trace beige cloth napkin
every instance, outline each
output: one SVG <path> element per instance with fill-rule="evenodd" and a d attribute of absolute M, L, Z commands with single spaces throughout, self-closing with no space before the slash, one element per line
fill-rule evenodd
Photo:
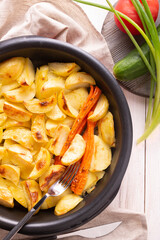
<path fill-rule="evenodd" d="M 39 0 L 0 0 L 0 14 L 1 18 L 0 25 L 0 39 L 3 40 L 22 35 L 36 35 L 48 37 L 71 43 L 85 50 L 91 54 L 104 64 L 112 72 L 113 62 L 107 44 L 102 36 L 92 25 L 85 14 L 80 7 L 70 0 L 49 0 L 45 1 Z M 113 209 L 112 204 L 98 216 L 87 224 L 83 225 L 80 229 L 101 225 L 118 221 L 122 221 L 122 224 L 115 230 L 106 236 L 98 238 L 102 240 L 147 240 L 147 226 L 145 216 L 142 214 L 135 213 L 124 209 Z M 15 240 L 31 239 L 30 237 L 19 234 L 16 234 Z M 3 239 L 7 232 L 8 231 L 0 230 L 0 239 Z M 75 240 L 82 239 L 78 236 L 66 238 Z"/>

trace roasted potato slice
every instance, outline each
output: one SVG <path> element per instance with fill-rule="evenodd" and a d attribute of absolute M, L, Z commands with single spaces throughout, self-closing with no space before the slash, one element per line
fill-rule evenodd
<path fill-rule="evenodd" d="M 3 146 L 0 146 L 0 164 L 1 162 L 1 161 L 4 157 L 6 150 L 7 149 Z"/>
<path fill-rule="evenodd" d="M 6 146 L 7 150 L 8 157 L 12 163 L 13 164 L 19 167 L 21 171 L 20 170 L 20 175 L 22 179 L 27 179 L 34 167 L 33 160 L 33 158 L 31 152 L 27 149 L 18 144 L 14 144 Z"/>
<path fill-rule="evenodd" d="M 95 172 L 94 173 L 89 171 L 88 173 L 87 180 L 87 181 L 84 188 L 83 193 L 84 195 L 86 191 L 88 193 L 89 193 L 94 190 L 95 186 L 98 180 L 99 181 L 102 177 L 103 179 L 103 177 L 105 173 L 105 171 Z"/>
<path fill-rule="evenodd" d="M 67 125 L 70 129 L 72 127 L 75 120 L 75 119 L 67 116 L 63 121 L 60 121 L 60 124 L 65 125 Z"/>
<path fill-rule="evenodd" d="M 68 102 L 70 103 L 72 107 L 78 111 L 80 110 L 87 98 L 88 97 L 88 93 L 87 88 L 79 88 L 68 92 L 67 91 L 65 95 Z"/>
<path fill-rule="evenodd" d="M 51 111 L 54 106 L 55 105 L 57 100 L 56 95 L 57 94 L 55 94 L 50 97 L 45 99 L 40 100 L 38 99 L 33 99 L 28 101 L 24 101 L 24 104 L 25 106 L 30 112 L 35 113 L 45 113 Z"/>
<path fill-rule="evenodd" d="M 17 121 L 24 122 L 26 122 L 30 120 L 32 116 L 33 115 L 21 106 L 14 104 L 8 103 L 10 102 L 5 101 L 4 104 L 3 109 L 6 114 L 8 117 Z"/>
<path fill-rule="evenodd" d="M 8 101 L 15 102 L 19 102 L 23 103 L 21 102 L 26 101 L 33 99 L 35 95 L 35 85 L 34 83 L 30 86 L 24 87 L 20 87 L 16 89 L 9 91 L 5 92 L 3 95 Z"/>
<path fill-rule="evenodd" d="M 50 119 L 49 118 L 46 122 L 46 132 L 48 136 L 53 137 L 55 136 L 55 131 L 59 123 L 54 121 Z"/>
<path fill-rule="evenodd" d="M 0 113 L 3 113 L 3 109 L 4 101 L 6 101 L 2 98 L 1 100 L 0 98 Z"/>
<path fill-rule="evenodd" d="M 8 117 L 6 121 L 4 122 L 2 126 L 4 130 L 5 129 L 6 129 L 14 127 L 25 127 L 30 128 L 31 126 L 31 125 L 30 121 L 24 122 L 20 122 L 15 120 Z"/>
<path fill-rule="evenodd" d="M 99 119 L 98 126 L 98 131 L 100 136 L 102 137 L 103 141 L 111 147 L 115 147 L 115 136 L 114 123 L 113 116 L 111 112 L 108 112 L 100 121 Z"/>
<path fill-rule="evenodd" d="M 14 81 L 9 84 L 2 85 L 0 89 L 0 96 L 3 96 L 6 92 L 10 91 L 19 87 L 19 83 L 18 85 L 17 81 Z"/>
<path fill-rule="evenodd" d="M 54 211 L 55 215 L 58 215 L 56 216 L 62 215 L 68 212 L 77 206 L 83 199 L 83 198 L 79 196 L 72 193 L 73 194 L 69 194 L 61 198 L 58 203 L 57 203 Z"/>
<path fill-rule="evenodd" d="M 76 72 L 71 74 L 70 74 L 67 78 L 65 82 L 65 88 L 71 90 L 77 89 L 78 88 L 89 87 L 91 85 L 95 85 L 96 83 L 92 76 L 89 74 L 85 72 Z"/>
<path fill-rule="evenodd" d="M 105 116 L 107 112 L 109 107 L 109 103 L 105 95 L 101 94 L 101 95 L 95 108 L 93 114 L 88 117 L 88 119 L 94 122 L 99 120 Z"/>
<path fill-rule="evenodd" d="M 72 106 L 66 97 L 65 92 L 66 91 L 61 90 L 59 94 L 58 95 L 58 105 L 62 112 L 67 115 L 71 117 L 76 118 L 78 115 L 78 111 L 74 108 Z"/>
<path fill-rule="evenodd" d="M 59 76 L 66 77 L 70 75 L 71 73 L 76 72 L 80 70 L 80 66 L 79 66 L 75 63 L 64 63 L 58 62 L 55 62 L 47 64 L 49 65 L 49 70 L 55 74 Z"/>
<path fill-rule="evenodd" d="M 28 211 L 30 211 L 34 206 L 42 197 L 42 193 L 39 187 L 39 184 L 34 180 L 25 180 L 27 181 L 22 181 L 21 183 L 23 188 L 23 192 L 24 191 L 28 206 Z"/>
<path fill-rule="evenodd" d="M 39 182 L 40 188 L 41 190 L 47 192 L 47 191 L 51 185 L 55 182 L 61 177 L 65 170 L 66 169 L 65 166 L 61 165 L 51 165 L 47 171 L 39 178 Z"/>
<path fill-rule="evenodd" d="M 51 119 L 55 121 L 61 121 L 65 119 L 66 117 L 66 116 L 60 109 L 57 104 L 56 104 L 51 111 L 46 113 L 46 116 Z"/>
<path fill-rule="evenodd" d="M 0 127 L 0 144 L 2 142 L 3 138 L 3 129 L 4 128 Z"/>
<path fill-rule="evenodd" d="M 105 170 L 111 163 L 111 159 L 112 155 L 110 147 L 99 137 L 96 135 L 94 135 L 94 151 L 91 163 L 90 170 L 91 172 L 95 172 Z"/>
<path fill-rule="evenodd" d="M 9 189 L 4 187 L 1 187 L 0 185 L 0 205 L 2 205 L 9 208 L 13 208 L 14 206 L 14 200 L 12 195 Z"/>
<path fill-rule="evenodd" d="M 31 131 L 27 128 L 21 127 L 14 127 L 9 129 L 8 129 L 3 132 L 3 139 L 10 139 L 15 141 L 19 143 L 23 146 L 29 149 L 33 149 L 34 140 L 33 139 Z"/>
<path fill-rule="evenodd" d="M 69 188 L 67 188 L 61 195 L 57 196 L 51 196 L 46 199 L 43 204 L 42 203 L 41 209 L 48 209 L 54 207 L 55 207 L 58 202 L 62 197 L 72 193 L 71 189 Z"/>
<path fill-rule="evenodd" d="M 41 148 L 37 156 L 35 161 L 35 165 L 31 173 L 28 178 L 31 179 L 36 179 L 38 178 L 46 172 L 49 167 L 51 162 L 51 158 L 50 154 L 47 149 L 46 149 L 42 147 Z"/>
<path fill-rule="evenodd" d="M 45 119 L 45 115 L 43 114 L 37 114 L 39 115 L 35 115 L 32 120 L 32 124 L 31 129 L 32 136 L 35 141 L 40 143 L 47 142 L 48 142 L 48 138 L 46 134 L 46 128 Z"/>
<path fill-rule="evenodd" d="M 36 97 L 39 99 L 43 99 L 42 94 L 41 96 L 42 92 L 42 89 L 43 85 L 47 80 L 48 82 L 48 73 L 49 67 L 47 65 L 43 65 L 45 66 L 42 66 L 38 69 L 37 69 L 35 77 L 36 89 Z"/>
<path fill-rule="evenodd" d="M 25 61 L 24 68 L 22 74 L 21 73 L 20 77 L 17 78 L 17 82 L 22 86 L 31 86 L 33 84 L 35 77 L 35 72 L 34 67 L 30 59 L 28 58 L 26 58 Z"/>
<path fill-rule="evenodd" d="M 0 165 L 0 176 L 7 179 L 11 181 L 17 185 L 20 179 L 20 168 L 16 166 L 8 164 L 2 164 L 4 165 Z"/>
<path fill-rule="evenodd" d="M 53 137 L 55 136 L 55 131 L 57 127 L 57 126 L 61 125 L 65 125 L 69 127 L 70 128 L 71 128 L 74 122 L 74 119 L 70 117 L 67 116 L 63 121 L 54 121 L 50 119 L 49 118 L 46 122 L 46 131 L 48 136 Z"/>
<path fill-rule="evenodd" d="M 54 74 L 50 72 L 48 72 L 48 81 L 45 82 L 42 87 L 41 94 L 42 98 L 46 98 L 51 97 L 54 93 L 58 93 L 60 90 L 65 88 L 65 79 L 63 77 L 59 77 Z"/>
<path fill-rule="evenodd" d="M 0 126 L 1 126 L 5 123 L 7 119 L 7 115 L 4 113 L 0 113 Z"/>
<path fill-rule="evenodd" d="M 23 189 L 21 184 L 20 183 L 19 181 L 18 185 L 16 185 L 10 181 L 8 181 L 6 180 L 8 188 L 10 191 L 14 199 L 21 205 L 26 208 L 27 208 L 27 203 L 26 198 L 25 198 Z"/>
<path fill-rule="evenodd" d="M 49 151 L 55 155 L 57 156 L 61 154 L 60 153 L 64 144 L 65 144 L 65 140 L 66 141 L 70 131 L 70 128 L 68 126 L 64 125 L 60 125 L 62 124 L 58 125 L 54 132 L 54 134 L 53 138 L 50 142 L 50 144 Z"/>
<path fill-rule="evenodd" d="M 14 80 L 16 80 L 21 74 L 23 70 L 25 62 L 25 58 L 21 57 L 15 57 L 11 58 L 1 63 L 0 64 L 0 80 L 2 83 L 3 84 L 7 84 L 13 81 Z"/>
<path fill-rule="evenodd" d="M 66 165 L 67 166 L 68 166 L 76 162 L 81 159 L 85 151 L 86 144 L 84 139 L 83 138 L 80 134 L 76 134 L 69 147 L 63 156 L 61 160 L 62 164 Z"/>

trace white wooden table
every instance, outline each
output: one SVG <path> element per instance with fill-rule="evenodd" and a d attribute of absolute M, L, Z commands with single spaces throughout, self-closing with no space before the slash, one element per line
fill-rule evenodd
<path fill-rule="evenodd" d="M 145 117 L 147 109 L 147 99 L 134 95 L 126 90 L 122 89 L 127 99 L 130 108 L 133 124 L 133 147 L 129 165 L 121 186 L 119 193 L 115 199 L 112 204 L 116 207 L 126 208 L 138 212 L 145 213 L 147 218 L 148 226 L 148 240 L 160 240 L 160 128 L 157 128 L 153 134 L 149 138 L 146 142 L 136 145 L 136 140 L 140 137 L 143 132 L 145 123 Z M 94 26 L 100 33 L 105 18 L 107 13 L 105 10 L 95 8 L 95 7 L 79 4 L 86 13 Z M 89 0 L 92 2 L 96 2 L 107 6 L 106 0 Z M 111 0 L 113 5 L 117 0 Z"/>

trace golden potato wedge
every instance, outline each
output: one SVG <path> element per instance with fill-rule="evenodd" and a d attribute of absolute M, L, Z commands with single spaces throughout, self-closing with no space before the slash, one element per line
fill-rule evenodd
<path fill-rule="evenodd" d="M 31 131 L 27 128 L 21 127 L 14 127 L 9 129 L 8 129 L 3 132 L 3 139 L 10 139 L 15 141 L 19 143 L 23 146 L 29 149 L 33 149 L 34 140 L 33 139 Z"/>
<path fill-rule="evenodd" d="M 7 179 L 11 181 L 15 184 L 17 185 L 20 179 L 20 168 L 16 166 L 8 164 L 2 164 L 4 165 L 0 165 L 0 176 Z"/>
<path fill-rule="evenodd" d="M 20 85 L 25 87 L 26 86 L 31 86 L 33 84 L 35 77 L 35 72 L 34 67 L 30 59 L 28 58 L 26 58 L 25 61 L 24 68 L 22 73 L 17 79 L 17 81 Z"/>
<path fill-rule="evenodd" d="M 21 171 L 20 170 L 20 175 L 22 179 L 27 179 L 34 167 L 33 160 L 33 158 L 31 152 L 27 149 L 18 144 L 7 145 L 7 151 L 8 157 L 12 163 L 13 164 L 19 167 Z"/>
<path fill-rule="evenodd" d="M 61 195 L 57 196 L 51 196 L 47 198 L 44 202 L 41 207 L 41 209 L 48 209 L 56 206 L 56 205 L 61 198 L 67 195 L 72 193 L 71 189 L 69 188 L 67 188 Z"/>
<path fill-rule="evenodd" d="M 37 155 L 41 148 L 41 147 L 48 148 L 46 147 L 47 143 L 42 143 L 34 142 L 33 147 L 32 151 L 31 149 L 30 151 L 33 157 L 33 158 Z"/>
<path fill-rule="evenodd" d="M 9 189 L 14 199 L 21 205 L 26 208 L 27 208 L 27 203 L 24 193 L 22 186 L 19 181 L 18 185 L 16 185 L 10 181 L 5 180 L 7 181 L 8 190 Z"/>
<path fill-rule="evenodd" d="M 69 102 L 72 107 L 78 111 L 80 110 L 86 100 L 88 96 L 88 93 L 87 88 L 79 88 L 68 92 L 67 94 L 67 91 L 65 95 L 67 100 Z"/>
<path fill-rule="evenodd" d="M 43 114 L 37 114 L 39 115 L 35 115 L 32 120 L 31 130 L 32 136 L 35 141 L 40 143 L 47 142 L 48 142 L 48 138 L 46 134 L 46 128 L 45 119 L 45 115 Z"/>
<path fill-rule="evenodd" d="M 1 164 L 12 164 L 12 162 L 10 158 L 8 157 L 8 153 L 6 148 L 7 147 L 5 146 L 9 144 L 8 143 L 9 140 L 5 140 L 4 143 L 3 147 L 1 147 L 0 152 L 1 156 L 0 160 L 1 158 Z M 7 141 L 7 144 L 6 145 L 6 141 Z"/>
<path fill-rule="evenodd" d="M 98 179 L 99 180 L 103 178 L 105 174 L 105 171 L 97 171 L 99 172 L 94 172 L 94 173 Z"/>
<path fill-rule="evenodd" d="M 20 87 L 16 89 L 9 91 L 5 92 L 3 95 L 8 101 L 13 102 L 21 102 L 30 100 L 34 98 L 36 91 L 34 82 L 31 86 L 24 87 Z"/>
<path fill-rule="evenodd" d="M 40 188 L 41 190 L 47 192 L 47 191 L 51 185 L 55 182 L 61 177 L 64 172 L 66 168 L 65 166 L 61 165 L 51 165 L 47 171 L 39 178 L 39 182 Z"/>
<path fill-rule="evenodd" d="M 72 193 L 73 194 L 69 194 L 61 198 L 57 204 L 56 205 L 54 212 L 54 214 L 58 216 L 61 215 L 62 215 L 68 212 L 77 206 L 83 199 L 83 198 L 79 196 Z"/>
<path fill-rule="evenodd" d="M 111 163 L 111 159 L 112 155 L 110 147 L 99 137 L 96 135 L 94 135 L 94 151 L 91 163 L 90 170 L 91 172 L 95 172 L 105 170 Z"/>
<path fill-rule="evenodd" d="M 89 193 L 93 190 L 94 190 L 96 183 L 98 179 L 96 176 L 96 174 L 89 171 L 88 173 L 87 180 L 85 186 L 83 190 L 83 194 L 85 194 L 85 192 Z"/>
<path fill-rule="evenodd" d="M 4 113 L 0 113 L 0 126 L 4 126 L 2 125 L 6 122 L 7 118 L 7 115 Z"/>
<path fill-rule="evenodd" d="M 88 119 L 94 122 L 98 121 L 99 120 L 105 116 L 107 112 L 109 107 L 109 103 L 105 95 L 103 94 L 102 93 L 95 108 L 93 114 L 88 117 Z"/>
<path fill-rule="evenodd" d="M 24 180 L 26 181 L 22 181 L 21 184 L 23 188 L 23 192 L 24 191 L 27 202 L 28 207 L 28 211 L 30 211 L 34 206 L 42 197 L 42 193 L 39 187 L 39 184 L 34 180 Z"/>
<path fill-rule="evenodd" d="M 37 156 L 35 161 L 35 165 L 31 173 L 28 178 L 31 179 L 36 179 L 40 177 L 40 176 L 46 172 L 49 167 L 51 162 L 51 158 L 50 154 L 47 149 L 46 149 L 42 147 L 41 148 Z"/>
<path fill-rule="evenodd" d="M 4 122 L 2 126 L 4 130 L 5 129 L 15 127 L 23 127 L 30 128 L 31 126 L 31 125 L 30 121 L 24 122 L 20 122 L 15 120 L 8 117 L 6 121 Z"/>
<path fill-rule="evenodd" d="M 14 80 L 16 80 L 21 74 L 23 70 L 25 62 L 25 58 L 21 57 L 15 57 L 11 58 L 5 61 L 0 63 L 0 81 L 2 81 L 2 84 L 7 84 L 13 81 Z"/>
<path fill-rule="evenodd" d="M 71 90 L 77 89 L 78 88 L 89 87 L 91 85 L 95 85 L 96 83 L 92 76 L 89 74 L 85 72 L 76 72 L 71 74 L 70 74 L 67 78 L 65 82 L 65 88 Z"/>
<path fill-rule="evenodd" d="M 35 113 L 45 113 L 51 111 L 54 106 L 55 105 L 57 100 L 56 95 L 55 93 L 53 96 L 52 94 L 52 97 L 40 100 L 38 99 L 33 99 L 28 101 L 24 101 L 24 104 L 25 106 L 30 112 Z"/>
<path fill-rule="evenodd" d="M 53 137 L 55 136 L 55 130 L 57 127 L 57 126 L 61 124 L 61 125 L 65 125 L 69 127 L 70 128 L 71 128 L 74 122 L 74 119 L 70 117 L 67 116 L 63 121 L 54 121 L 50 119 L 49 118 L 46 122 L 46 132 L 48 136 Z"/>
<path fill-rule="evenodd" d="M 85 151 L 86 143 L 82 136 L 80 134 L 76 134 L 74 138 L 71 143 L 71 144 L 63 156 L 61 160 L 62 164 L 66 165 L 67 166 L 68 166 L 75 163 L 76 162 L 81 159 Z"/>
<path fill-rule="evenodd" d="M 115 138 L 114 121 L 113 116 L 111 112 L 108 112 L 100 121 L 99 119 L 98 126 L 98 131 L 100 136 L 102 137 L 103 141 L 111 147 L 115 147 Z"/>
<path fill-rule="evenodd" d="M 75 119 L 67 116 L 63 121 L 60 121 L 60 124 L 65 125 L 66 125 L 71 129 L 72 126 L 75 120 Z"/>
<path fill-rule="evenodd" d="M 4 128 L 0 127 L 0 144 L 2 142 L 3 138 L 3 129 Z"/>
<path fill-rule="evenodd" d="M 85 192 L 89 193 L 94 190 L 97 182 L 98 181 L 102 178 L 103 178 L 103 177 L 105 173 L 105 171 L 95 172 L 94 173 L 89 171 L 88 174 L 87 181 L 84 188 L 83 193 L 84 194 Z"/>
<path fill-rule="evenodd" d="M 0 98 L 0 113 L 3 113 L 3 109 L 4 101 L 6 101 L 2 98 L 1 100 Z"/>
<path fill-rule="evenodd" d="M 0 163 L 3 158 L 5 154 L 6 150 L 7 149 L 3 146 L 0 146 Z"/>
<path fill-rule="evenodd" d="M 60 109 L 57 104 L 56 104 L 51 111 L 46 113 L 46 116 L 51 119 L 55 121 L 61 121 L 65 119 L 66 117 L 66 116 Z"/>
<path fill-rule="evenodd" d="M 33 115 L 21 106 L 14 104 L 8 103 L 10 102 L 5 101 L 4 104 L 3 109 L 6 114 L 8 117 L 17 121 L 24 122 L 26 122 L 30 120 L 32 116 Z"/>
<path fill-rule="evenodd" d="M 67 115 L 71 117 L 76 118 L 78 115 L 78 111 L 74 108 L 72 106 L 68 100 L 67 99 L 64 91 L 62 89 L 58 95 L 58 105 L 62 112 Z"/>
<path fill-rule="evenodd" d="M 58 122 L 56 122 L 50 119 L 49 118 L 46 122 L 46 134 L 51 137 L 54 137 L 55 135 L 55 131 L 58 125 Z"/>
<path fill-rule="evenodd" d="M 2 85 L 0 89 L 0 96 L 3 96 L 4 93 L 10 91 L 19 87 L 19 83 L 18 85 L 17 81 L 14 81 L 8 84 Z"/>
<path fill-rule="evenodd" d="M 42 95 L 41 97 L 42 91 L 43 84 L 47 81 L 48 81 L 48 73 L 49 67 L 47 65 L 43 65 L 45 66 L 41 66 L 38 70 L 37 68 L 35 77 L 36 91 L 36 97 L 39 99 L 43 99 Z"/>
<path fill-rule="evenodd" d="M 55 74 L 59 76 L 66 77 L 70 75 L 71 73 L 76 72 L 80 70 L 80 66 L 79 66 L 75 63 L 64 63 L 58 62 L 55 62 L 47 64 L 49 65 L 49 70 Z"/>
<path fill-rule="evenodd" d="M 60 153 L 62 149 L 62 148 L 66 141 L 70 131 L 70 129 L 67 125 L 63 125 L 59 124 L 56 129 L 55 129 L 53 138 L 50 142 L 50 144 L 49 151 L 55 155 L 57 156 L 61 154 Z"/>
<path fill-rule="evenodd" d="M 41 90 L 41 94 L 42 98 L 46 98 L 51 97 L 54 93 L 58 93 L 60 90 L 65 88 L 65 79 L 63 77 L 59 77 L 49 71 L 48 74 L 48 81 L 46 81 L 43 85 Z"/>
<path fill-rule="evenodd" d="M 14 206 L 14 200 L 12 195 L 9 189 L 4 187 L 1 187 L 0 185 L 0 205 L 2 205 L 9 208 L 13 208 Z"/>

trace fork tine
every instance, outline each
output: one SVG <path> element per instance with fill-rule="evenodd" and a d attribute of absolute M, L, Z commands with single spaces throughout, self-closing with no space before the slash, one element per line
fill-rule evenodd
<path fill-rule="evenodd" d="M 48 190 L 48 194 L 52 196 L 57 196 L 64 192 L 70 185 L 74 178 L 80 166 L 80 161 L 77 162 L 67 167 L 66 171 L 63 174 L 60 179 L 53 184 Z"/>
<path fill-rule="evenodd" d="M 79 168 L 80 164 L 80 162 L 75 162 L 77 163 L 73 164 L 73 167 L 70 171 L 68 175 L 69 176 L 67 176 L 60 182 L 64 187 L 68 187 L 71 183 L 73 180 L 73 179 L 75 176 Z"/>
<path fill-rule="evenodd" d="M 69 176 L 67 175 L 69 175 L 72 170 L 73 172 L 74 165 L 75 164 L 68 166 L 66 170 L 61 177 L 58 182 L 60 182 L 64 181 L 65 178 Z"/>

